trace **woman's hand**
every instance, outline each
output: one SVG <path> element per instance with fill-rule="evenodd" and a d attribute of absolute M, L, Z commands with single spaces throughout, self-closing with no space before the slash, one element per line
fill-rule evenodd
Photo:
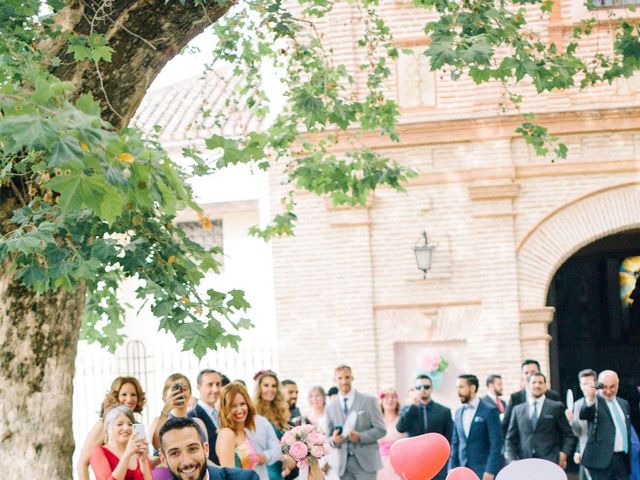
<path fill-rule="evenodd" d="M 122 457 L 127 458 L 127 459 L 134 455 L 138 456 L 139 459 L 142 454 L 146 455 L 147 451 L 147 443 L 145 439 L 140 435 L 135 433 L 130 437 Z"/>
<path fill-rule="evenodd" d="M 169 390 L 167 393 L 167 397 L 165 401 L 164 405 L 162 409 L 161 415 L 166 416 L 173 408 L 177 406 L 181 406 L 180 403 L 184 401 L 184 392 L 177 390 Z"/>

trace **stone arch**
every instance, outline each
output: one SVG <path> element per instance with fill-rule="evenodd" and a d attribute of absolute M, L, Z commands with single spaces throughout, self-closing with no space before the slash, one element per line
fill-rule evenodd
<path fill-rule="evenodd" d="M 522 316 L 528 312 L 545 310 L 548 287 L 553 276 L 560 266 L 572 255 L 586 245 L 601 238 L 626 230 L 640 227 L 640 181 L 634 181 L 605 188 L 576 199 L 552 212 L 527 233 L 516 249 L 518 272 L 519 303 Z"/>

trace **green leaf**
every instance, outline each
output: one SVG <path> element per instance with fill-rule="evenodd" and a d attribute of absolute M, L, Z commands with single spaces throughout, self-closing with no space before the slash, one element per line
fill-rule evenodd
<path fill-rule="evenodd" d="M 103 216 L 102 207 L 105 195 L 107 191 L 104 181 L 104 177 L 92 176 L 88 176 L 84 174 L 58 175 L 48 182 L 48 187 L 55 191 L 60 193 L 60 198 L 59 205 L 63 212 L 66 213 L 83 208 L 89 208 L 98 215 Z"/>

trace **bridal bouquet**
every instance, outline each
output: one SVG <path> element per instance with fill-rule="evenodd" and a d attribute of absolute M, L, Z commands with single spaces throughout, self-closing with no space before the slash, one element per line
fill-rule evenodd
<path fill-rule="evenodd" d="M 300 471 L 300 480 L 308 479 L 309 465 L 317 465 L 318 460 L 324 456 L 327 448 L 325 445 L 326 439 L 325 435 L 320 432 L 317 427 L 312 424 L 305 424 L 293 428 L 285 433 L 281 439 L 282 451 L 290 456 L 295 460 Z"/>

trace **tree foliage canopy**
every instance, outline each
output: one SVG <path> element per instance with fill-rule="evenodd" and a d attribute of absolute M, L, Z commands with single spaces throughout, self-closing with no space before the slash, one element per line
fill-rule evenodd
<path fill-rule="evenodd" d="M 95 98 L 72 82 L 59 80 L 53 73 L 67 62 L 90 62 L 97 70 L 115 58 L 107 33 L 92 27 L 82 34 L 63 30 L 61 19 L 68 4 L 61 0 L 4 0 L 0 6 L 0 186 L 2 197 L 0 221 L 0 259 L 13 276 L 38 294 L 86 285 L 87 297 L 83 337 L 113 349 L 117 345 L 125 307 L 117 298 L 117 288 L 125 278 L 140 279 L 137 294 L 183 346 L 200 356 L 219 345 L 237 345 L 239 330 L 251 324 L 238 316 L 249 307 L 241 291 L 220 292 L 199 286 L 207 272 L 219 270 L 220 247 L 206 249 L 191 240 L 174 222 L 179 209 L 189 208 L 199 212 L 203 229 L 211 223 L 200 211 L 185 180 L 192 176 L 209 174 L 228 165 L 246 162 L 264 170 L 276 165 L 285 170 L 290 187 L 282 209 L 265 229 L 253 228 L 253 233 L 266 239 L 293 231 L 296 188 L 331 197 L 334 204 L 364 205 L 370 193 L 381 186 L 399 190 L 415 173 L 394 161 L 359 145 L 358 136 L 363 130 L 376 131 L 397 142 L 398 105 L 385 95 L 384 84 L 391 74 L 390 63 L 398 57 L 390 29 L 381 16 L 377 0 L 350 0 L 360 13 L 361 37 L 357 44 L 362 62 L 355 70 L 334 62 L 319 27 L 344 0 L 301 0 L 285 3 L 280 0 L 255 0 L 227 5 L 229 13 L 213 25 L 217 40 L 213 48 L 215 62 L 228 64 L 243 83 L 227 100 L 230 113 L 240 106 L 262 119 L 263 128 L 233 137 L 214 131 L 205 143 L 208 150 L 222 151 L 219 156 L 186 148 L 189 165 L 177 165 L 153 138 L 147 138 L 135 128 L 115 128 L 104 120 L 109 97 Z M 571 41 L 561 47 L 536 35 L 527 25 L 528 14 L 549 15 L 553 0 L 415 0 L 415 5 L 438 14 L 423 29 L 431 41 L 424 51 L 433 70 L 441 70 L 455 78 L 467 75 L 477 83 L 501 81 L 508 89 L 527 80 L 540 92 L 576 87 L 584 88 L 634 74 L 640 64 L 639 27 L 633 21 L 617 20 L 614 49 L 587 57 L 580 52 L 580 42 L 593 31 L 595 20 L 590 18 L 574 29 Z M 554 141 L 545 128 L 527 117 L 518 130 L 539 153 L 565 157 L 567 147 Z M 265 64 L 283 86 L 285 107 L 273 113 L 273 93 L 265 90 Z M 354 147 L 344 155 L 331 151 L 338 138 L 346 138 Z M 51 55 L 46 45 L 63 40 L 67 48 L 62 54 Z M 107 18 L 110 2 L 89 2 L 94 10 Z M 212 2 L 202 0 L 178 0 L 197 9 Z M 522 99 L 515 93 L 508 98 L 517 108 Z"/>

